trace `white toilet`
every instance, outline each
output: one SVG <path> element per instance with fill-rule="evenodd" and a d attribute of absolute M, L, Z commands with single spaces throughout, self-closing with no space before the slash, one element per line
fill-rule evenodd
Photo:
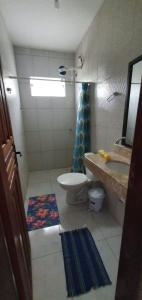
<path fill-rule="evenodd" d="M 57 179 L 57 181 L 63 189 L 67 191 L 67 195 L 66 200 L 68 204 L 73 205 L 80 204 L 86 202 L 88 199 L 87 195 L 88 189 L 88 185 L 90 182 L 90 181 L 95 179 L 95 178 L 91 172 L 87 169 L 86 168 L 86 173 L 87 175 L 80 173 L 67 173 L 60 175 Z"/>

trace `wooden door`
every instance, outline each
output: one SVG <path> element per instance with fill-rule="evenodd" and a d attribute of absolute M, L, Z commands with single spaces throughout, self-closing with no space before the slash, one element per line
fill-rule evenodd
<path fill-rule="evenodd" d="M 6 241 L 2 224 L 1 217 L 0 218 L 0 299 L 9 300 L 18 300 L 17 288 L 16 287 L 11 265 L 8 252 Z"/>
<path fill-rule="evenodd" d="M 32 286 L 31 265 L 30 244 L 27 230 L 24 210 L 24 206 L 22 196 L 16 155 L 10 120 L 4 87 L 1 66 L 0 69 L 0 214 L 3 226 L 7 244 L 10 259 L 18 293 L 19 299 L 22 300 L 32 300 Z"/>

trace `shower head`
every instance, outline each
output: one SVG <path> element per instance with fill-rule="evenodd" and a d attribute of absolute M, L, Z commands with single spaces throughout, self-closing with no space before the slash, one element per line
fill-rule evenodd
<path fill-rule="evenodd" d="M 65 76 L 67 72 L 67 68 L 66 70 L 65 66 L 61 65 L 60 67 L 59 65 L 58 72 L 59 70 L 59 75 L 64 76 Z"/>
<path fill-rule="evenodd" d="M 64 76 L 68 73 L 66 72 L 70 72 L 69 71 L 75 74 L 76 74 L 76 73 L 78 69 L 82 69 L 84 62 L 84 60 L 81 55 L 79 56 L 78 57 L 78 63 L 77 67 L 71 67 L 73 66 L 66 68 L 68 67 L 62 66 L 64 65 L 59 66 L 58 71 L 59 71 L 59 75 Z"/>
<path fill-rule="evenodd" d="M 59 71 L 59 75 L 62 76 L 64 76 L 68 73 L 66 72 L 70 72 L 75 75 L 77 74 L 77 70 L 80 69 L 82 69 L 84 61 L 82 57 L 83 56 L 78 56 L 78 66 L 76 67 L 71 67 L 73 66 L 66 68 L 68 67 L 62 66 L 64 65 L 59 66 L 58 71 Z"/>

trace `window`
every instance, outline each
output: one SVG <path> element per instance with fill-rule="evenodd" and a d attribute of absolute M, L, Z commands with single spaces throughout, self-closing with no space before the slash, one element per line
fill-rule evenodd
<path fill-rule="evenodd" d="M 66 93 L 65 92 L 65 82 L 63 81 L 59 78 L 55 78 L 39 77 L 31 77 L 30 82 L 31 94 L 32 96 L 47 97 L 65 97 Z"/>

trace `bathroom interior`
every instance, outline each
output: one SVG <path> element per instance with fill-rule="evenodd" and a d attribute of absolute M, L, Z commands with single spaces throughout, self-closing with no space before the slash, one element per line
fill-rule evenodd
<path fill-rule="evenodd" d="M 140 91 L 142 71 L 142 0 L 61 0 L 57 1 L 47 0 L 10 0 L 0 0 L 0 53 L 4 83 L 15 145 L 17 153 L 18 166 L 23 198 L 25 214 L 27 216 L 29 198 L 55 194 L 60 223 L 55 226 L 39 227 L 29 231 L 32 261 L 33 300 L 63 300 L 68 299 L 60 233 L 70 231 L 87 227 L 91 233 L 110 279 L 112 283 L 76 296 L 72 295 L 69 299 L 102 300 L 115 300 L 115 294 L 126 200 L 135 125 Z M 77 130 L 81 130 L 79 126 L 79 114 L 81 107 L 81 101 L 85 96 L 86 91 L 89 110 L 88 119 L 89 129 L 87 133 L 89 141 L 83 147 L 83 152 L 77 153 Z M 88 189 L 99 189 L 104 192 L 104 201 L 101 210 L 97 212 L 89 206 Z M 82 170 L 74 162 L 81 157 Z M 20 299 L 12 292 L 11 300 Z M 28 300 L 31 298 L 22 298 Z"/>

